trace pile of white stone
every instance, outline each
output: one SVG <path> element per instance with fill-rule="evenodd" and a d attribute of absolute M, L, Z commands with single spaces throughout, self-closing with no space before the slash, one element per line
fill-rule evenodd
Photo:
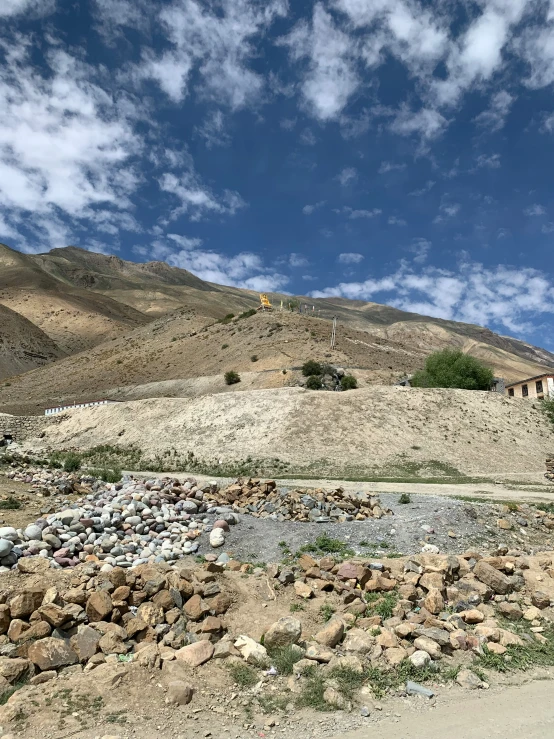
<path fill-rule="evenodd" d="M 213 491 L 214 484 L 201 489 L 192 477 L 183 483 L 169 478 L 146 480 L 126 478 L 118 484 L 101 483 L 97 489 L 64 509 L 39 519 L 24 529 L 5 527 L 0 529 L 0 567 L 12 568 L 21 557 L 38 555 L 51 559 L 54 567 L 72 566 L 84 561 L 103 561 L 111 566 L 132 567 L 148 563 L 175 563 L 179 558 L 198 552 L 200 536 L 208 534 L 211 547 L 223 547 L 227 531 L 239 521 L 239 516 L 228 507 L 214 506 L 203 498 Z M 221 554 L 221 561 L 228 559 L 227 554 Z"/>

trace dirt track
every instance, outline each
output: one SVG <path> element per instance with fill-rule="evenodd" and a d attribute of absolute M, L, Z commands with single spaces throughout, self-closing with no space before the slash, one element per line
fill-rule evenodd
<path fill-rule="evenodd" d="M 404 706 L 394 706 L 394 713 L 376 724 L 372 723 L 367 729 L 333 735 L 332 739 L 386 739 L 443 739 L 446 735 L 458 739 L 550 739 L 554 734 L 554 704 L 552 700 L 552 682 L 543 680 L 488 692 L 479 692 L 462 696 L 457 691 L 433 708 L 430 707 L 419 714 Z"/>

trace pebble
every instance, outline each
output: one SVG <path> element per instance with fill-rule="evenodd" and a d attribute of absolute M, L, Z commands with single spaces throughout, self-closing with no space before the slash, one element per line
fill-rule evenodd
<path fill-rule="evenodd" d="M 71 484 L 61 471 L 38 468 L 24 471 L 27 481 L 39 487 L 56 489 L 60 492 L 73 492 L 74 487 L 90 492 L 71 505 L 66 501 L 60 511 L 49 510 L 47 515 L 21 530 L 6 526 L 0 528 L 0 568 L 15 567 L 19 558 L 39 554 L 51 560 L 51 567 L 71 567 L 88 560 L 102 562 L 102 572 L 110 572 L 114 566 L 133 567 L 146 563 L 174 563 L 183 556 L 193 554 L 199 550 L 199 537 L 208 534 L 211 547 L 223 547 L 229 527 L 227 519 L 237 524 L 238 519 L 229 508 L 219 506 L 215 508 L 204 499 L 205 494 L 215 492 L 212 484 L 201 489 L 193 477 L 182 483 L 169 477 L 145 480 L 125 476 L 119 483 L 106 483 L 86 475 L 72 476 Z M 221 554 L 217 561 L 229 561 L 228 555 Z M 17 480 L 18 472 L 12 475 Z"/>

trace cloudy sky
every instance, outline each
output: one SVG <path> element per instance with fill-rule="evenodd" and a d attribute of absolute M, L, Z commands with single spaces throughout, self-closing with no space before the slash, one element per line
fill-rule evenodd
<path fill-rule="evenodd" d="M 0 0 L 0 241 L 29 253 L 71 244 L 140 261 L 160 258 L 214 282 L 317 296 L 340 296 L 385 303 L 426 314 L 479 323 L 554 349 L 554 97 L 554 0 L 239 0 Z"/>

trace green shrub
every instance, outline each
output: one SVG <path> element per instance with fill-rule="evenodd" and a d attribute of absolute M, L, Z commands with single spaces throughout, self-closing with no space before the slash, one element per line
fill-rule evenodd
<path fill-rule="evenodd" d="M 234 314 L 233 313 L 229 313 L 223 318 L 218 321 L 218 322 L 222 324 L 226 324 L 230 323 L 233 318 L 234 318 Z"/>
<path fill-rule="evenodd" d="M 256 309 L 250 309 L 246 311 L 245 311 L 238 316 L 238 319 L 244 319 L 252 316 L 256 314 L 257 313 Z"/>
<path fill-rule="evenodd" d="M 400 504 L 407 504 L 411 503 L 411 499 L 410 495 L 406 493 L 402 493 L 400 496 L 399 501 Z"/>
<path fill-rule="evenodd" d="M 240 375 L 235 371 L 227 371 L 224 376 L 225 382 L 227 385 L 238 384 L 241 380 Z"/>
<path fill-rule="evenodd" d="M 116 483 L 120 481 L 122 477 L 122 473 L 121 469 L 117 467 L 113 469 L 104 468 L 100 469 L 92 469 L 88 471 L 91 476 L 109 483 Z"/>
<path fill-rule="evenodd" d="M 10 495 L 6 499 L 0 500 L 0 510 L 16 510 L 22 507 L 23 503 L 14 497 Z"/>
<path fill-rule="evenodd" d="M 251 356 L 251 362 L 255 363 L 256 362 L 258 361 L 258 355 L 255 355 L 255 354 Z"/>
<path fill-rule="evenodd" d="M 321 378 L 315 375 L 312 375 L 307 378 L 306 384 L 306 388 L 313 390 L 318 390 L 322 388 L 323 384 Z"/>
<path fill-rule="evenodd" d="M 356 378 L 352 375 L 346 375 L 341 378 L 340 384 L 341 383 L 342 390 L 347 391 L 345 390 L 357 389 L 358 385 Z"/>
<path fill-rule="evenodd" d="M 314 360 L 309 360 L 302 365 L 302 372 L 303 376 L 308 377 L 322 374 L 322 367 L 320 363 Z"/>
<path fill-rule="evenodd" d="M 227 344 L 223 344 L 221 348 L 224 349 L 228 348 L 229 345 Z"/>
<path fill-rule="evenodd" d="M 428 356 L 425 363 L 425 368 L 415 373 L 409 382 L 415 387 L 442 388 L 455 388 L 473 390 L 489 390 L 494 378 L 492 370 L 477 359 L 465 354 L 459 350 L 444 349 Z"/>
<path fill-rule="evenodd" d="M 69 472 L 73 472 L 79 470 L 81 467 L 81 457 L 77 454 L 73 453 L 69 453 L 66 457 L 64 461 L 63 466 L 64 471 Z"/>

